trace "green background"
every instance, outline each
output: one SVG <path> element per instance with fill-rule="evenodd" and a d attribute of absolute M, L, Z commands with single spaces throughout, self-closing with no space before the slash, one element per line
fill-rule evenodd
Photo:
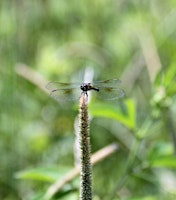
<path fill-rule="evenodd" d="M 114 143 L 118 143 L 119 149 L 111 155 L 96 164 L 93 168 L 93 182 L 94 200 L 171 200 L 176 198 L 176 118 L 176 94 L 176 0 L 170 0 L 86 0 L 82 1 L 74 0 L 1 0 L 0 5 L 0 131 L 0 199 L 7 200 L 26 200 L 43 199 L 50 186 L 57 180 L 62 180 L 67 173 L 74 168 L 76 151 L 74 147 L 76 138 L 75 133 L 77 129 L 78 102 L 57 102 L 51 98 L 44 86 L 50 81 L 68 82 L 83 81 L 85 76 L 92 76 L 94 80 L 104 80 L 118 77 L 122 82 L 121 87 L 125 90 L 126 96 L 116 101 L 103 101 L 93 98 L 89 106 L 91 119 L 90 130 L 92 153 Z M 53 199 L 76 200 L 79 196 L 79 177 L 76 177 L 55 194 Z"/>

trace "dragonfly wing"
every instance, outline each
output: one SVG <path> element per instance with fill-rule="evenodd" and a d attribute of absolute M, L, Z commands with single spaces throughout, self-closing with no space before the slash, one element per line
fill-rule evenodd
<path fill-rule="evenodd" d="M 62 90 L 63 89 L 78 88 L 79 90 L 81 83 L 67 83 L 53 82 L 49 82 L 46 86 L 46 88 L 52 91 L 52 90 L 61 89 Z"/>
<path fill-rule="evenodd" d="M 78 99 L 80 95 L 81 91 L 81 90 L 73 88 L 68 88 L 70 89 L 55 89 L 51 91 L 50 96 L 55 99 L 59 101 L 72 101 Z"/>
<path fill-rule="evenodd" d="M 110 80 L 101 81 L 97 81 L 92 84 L 94 87 L 111 87 L 115 88 L 119 87 L 119 86 L 121 83 L 122 82 L 118 79 L 108 79 Z"/>
<path fill-rule="evenodd" d="M 124 96 L 125 94 L 124 90 L 120 88 L 106 87 L 103 88 L 102 86 L 97 93 L 97 97 L 101 99 L 110 100 L 114 100 Z"/>
<path fill-rule="evenodd" d="M 65 83 L 55 82 L 51 82 L 47 84 L 46 88 L 50 90 L 51 91 L 50 95 L 55 99 L 58 100 L 62 100 L 66 101 L 78 99 L 81 93 L 80 86 L 82 85 L 79 83 Z M 99 91 L 96 91 L 98 97 L 102 99 L 113 100 L 113 99 L 117 99 L 123 96 L 124 95 L 124 91 L 119 87 L 121 82 L 119 79 L 109 79 L 111 80 L 99 81 L 95 82 L 92 84 L 90 84 L 94 87 L 99 89 Z"/>

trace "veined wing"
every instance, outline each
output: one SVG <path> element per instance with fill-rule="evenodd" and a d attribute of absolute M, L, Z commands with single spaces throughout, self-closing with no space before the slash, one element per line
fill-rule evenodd
<path fill-rule="evenodd" d="M 61 89 L 79 88 L 80 88 L 80 87 L 82 83 L 78 82 L 80 83 L 75 82 L 77 83 L 67 83 L 53 82 L 49 82 L 46 86 L 46 88 L 50 90 Z M 97 81 L 92 83 L 93 86 L 98 87 L 111 87 L 115 88 L 119 87 L 119 86 L 121 83 L 122 82 L 118 79 L 108 79 L 110 80 L 101 81 Z"/>
<path fill-rule="evenodd" d="M 46 86 L 46 88 L 52 91 L 52 90 L 61 89 L 69 89 L 80 88 L 81 83 L 67 83 L 53 82 L 49 82 Z"/>
<path fill-rule="evenodd" d="M 119 88 L 119 87 L 121 83 L 122 82 L 118 79 L 108 79 L 110 80 L 101 81 L 97 81 L 92 84 L 94 87 L 102 88 L 106 87 L 115 88 Z"/>
<path fill-rule="evenodd" d="M 55 82 L 51 82 L 47 84 L 46 87 L 48 89 L 51 91 L 50 94 L 51 97 L 59 101 L 61 100 L 62 101 L 71 101 L 79 98 L 81 92 L 80 87 L 80 83 L 65 83 Z"/>
<path fill-rule="evenodd" d="M 51 82 L 47 84 L 46 88 L 50 90 L 51 91 L 50 96 L 57 100 L 62 100 L 66 101 L 78 99 L 81 93 L 80 87 L 81 85 L 81 83 L 65 83 L 55 82 Z M 121 97 L 125 94 L 124 90 L 120 88 L 120 83 L 122 82 L 118 79 L 109 79 L 111 80 L 99 81 L 95 82 L 92 84 L 90 84 L 94 87 L 96 87 L 100 90 L 98 92 L 94 92 L 96 93 L 98 98 L 104 99 L 111 100 L 117 99 Z M 90 92 L 89 90 L 88 93 Z"/>
<path fill-rule="evenodd" d="M 73 88 L 71 89 L 56 89 L 51 91 L 50 94 L 51 97 L 59 101 L 72 101 L 78 99 L 79 99 L 81 92 L 81 91 L 82 90 Z"/>
<path fill-rule="evenodd" d="M 123 97 L 125 94 L 124 90 L 120 88 L 110 87 L 99 87 L 99 91 L 96 93 L 98 98 L 108 100 L 113 100 Z"/>

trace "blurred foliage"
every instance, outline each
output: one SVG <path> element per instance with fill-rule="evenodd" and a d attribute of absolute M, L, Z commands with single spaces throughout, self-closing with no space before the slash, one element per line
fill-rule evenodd
<path fill-rule="evenodd" d="M 94 193 L 94 200 L 116 200 L 120 199 L 131 200 L 173 200 L 176 196 L 176 177 L 175 173 L 176 167 L 176 103 L 176 57 L 175 48 L 176 28 L 175 24 L 176 16 L 176 0 L 140 0 L 114 0 L 90 1 L 66 0 L 0 0 L 0 98 L 1 102 L 0 113 L 0 150 L 1 154 L 0 169 L 0 199 L 8 200 L 27 199 L 44 199 L 45 192 L 56 179 L 62 179 L 67 172 L 74 167 L 74 147 L 76 120 L 78 112 L 77 102 L 68 104 L 55 102 L 42 89 L 49 80 L 62 82 L 83 81 L 85 74 L 92 72 L 95 80 L 102 80 L 117 77 L 122 80 L 122 85 L 127 95 L 118 101 L 98 101 L 93 99 L 90 105 L 91 122 L 90 126 L 92 153 L 114 142 L 118 143 L 120 148 L 117 152 L 95 165 L 93 169 Z M 76 178 L 55 195 L 52 199 L 78 200 L 79 182 Z M 26 66 L 29 71 L 22 73 L 22 68 L 18 68 L 19 63 Z M 37 77 L 42 77 L 44 81 L 40 81 Z"/>

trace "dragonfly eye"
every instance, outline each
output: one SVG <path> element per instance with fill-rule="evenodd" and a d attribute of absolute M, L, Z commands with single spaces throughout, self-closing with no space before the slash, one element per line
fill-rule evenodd
<path fill-rule="evenodd" d="M 82 84 L 80 87 L 81 90 L 84 91 L 88 91 L 88 85 L 86 84 Z"/>
<path fill-rule="evenodd" d="M 81 90 L 84 90 L 84 86 L 83 83 L 80 87 Z"/>

